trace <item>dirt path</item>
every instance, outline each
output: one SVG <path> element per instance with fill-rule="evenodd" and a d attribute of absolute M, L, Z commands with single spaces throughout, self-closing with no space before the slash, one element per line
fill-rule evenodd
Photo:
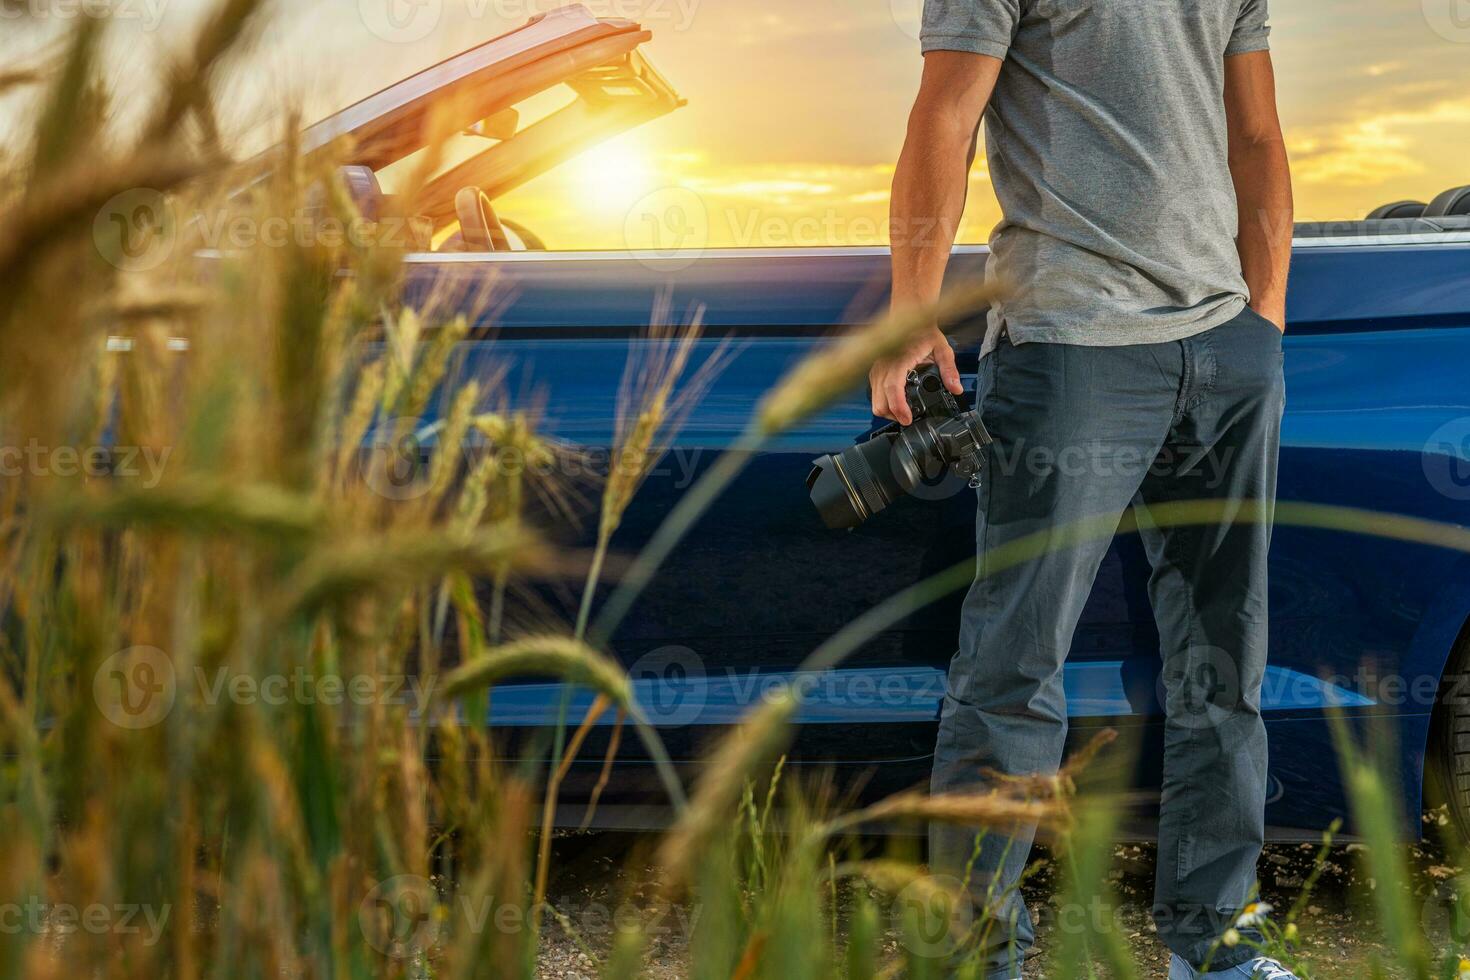
<path fill-rule="evenodd" d="M 551 892 L 557 910 L 581 938 L 578 942 L 564 925 L 552 925 L 545 939 L 539 975 L 544 980 L 593 980 L 597 961 L 609 949 L 620 916 L 640 915 L 649 899 L 626 868 L 629 855 L 639 851 L 639 838 L 624 834 L 584 834 L 561 838 L 556 846 L 558 871 Z M 1299 920 L 1303 958 L 1315 980 L 1333 980 L 1366 971 L 1374 953 L 1383 949 L 1372 906 L 1375 883 L 1365 875 L 1356 853 L 1362 846 L 1349 844 L 1332 848 L 1324 873 Z M 1165 977 L 1169 954 L 1157 940 L 1149 915 L 1155 855 L 1153 845 L 1122 845 L 1116 848 L 1112 884 L 1122 904 L 1108 914 L 1127 938 L 1144 977 Z M 1456 871 L 1433 845 L 1408 847 L 1423 928 L 1437 954 L 1470 948 L 1470 934 L 1464 921 L 1456 925 L 1451 885 Z M 1267 847 L 1259 867 L 1262 895 L 1282 915 L 1294 903 L 1311 871 L 1317 848 L 1311 844 L 1274 844 Z M 649 976 L 653 980 L 680 980 L 684 977 L 691 923 L 689 910 L 679 907 L 650 925 Z M 1023 891 L 1038 927 L 1038 949 L 1028 976 L 1045 977 L 1062 923 L 1057 905 L 1058 874 L 1048 867 L 1029 881 Z M 895 934 L 886 945 L 896 955 L 899 943 Z"/>

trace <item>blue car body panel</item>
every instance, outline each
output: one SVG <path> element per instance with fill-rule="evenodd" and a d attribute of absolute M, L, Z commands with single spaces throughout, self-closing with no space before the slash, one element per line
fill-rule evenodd
<path fill-rule="evenodd" d="M 611 440 L 623 363 L 661 298 L 679 319 L 700 308 L 706 328 L 701 354 L 730 343 L 729 362 L 691 414 L 613 539 L 617 551 L 635 553 L 696 476 L 741 435 L 758 400 L 789 368 L 832 334 L 882 308 L 887 294 L 887 252 L 876 249 L 730 251 L 645 257 L 591 253 L 414 256 L 410 261 L 410 296 L 474 291 L 493 281 L 495 299 L 463 346 L 458 368 L 465 377 L 509 369 L 508 390 L 543 403 L 542 431 L 587 447 L 606 447 Z M 670 558 L 612 641 L 612 649 L 635 672 L 642 701 L 677 696 L 651 712 L 677 758 L 693 763 L 712 730 L 732 723 L 768 685 L 801 682 L 792 672 L 815 646 L 884 598 L 975 553 L 973 499 L 967 492 L 941 501 L 904 500 L 850 535 L 825 530 L 808 501 L 804 480 L 814 457 L 848 446 L 874 427 L 864 393 L 857 392 L 766 445 Z M 1287 403 L 1279 499 L 1406 515 L 1463 528 L 1470 519 L 1470 238 L 1303 240 L 1295 250 L 1286 343 Z M 1311 833 L 1346 811 L 1324 712 L 1333 707 L 1397 745 L 1406 814 L 1417 814 L 1427 731 L 1442 672 L 1470 613 L 1470 557 L 1456 550 L 1381 536 L 1370 527 L 1333 530 L 1281 524 L 1272 543 L 1272 659 L 1262 703 L 1271 739 L 1270 825 L 1280 834 Z M 797 761 L 863 768 L 876 787 L 890 788 L 924 781 L 946 666 L 954 651 L 960 595 L 950 595 L 871 639 L 807 700 Z M 1157 701 L 1158 641 L 1146 595 L 1148 565 L 1137 538 L 1120 534 L 1107 557 L 1079 628 L 1065 675 L 1075 739 L 1108 724 L 1138 730 L 1138 780 L 1157 779 L 1160 714 Z M 530 683 L 498 693 L 490 710 L 497 727 L 534 730 L 555 716 L 559 686 Z M 956 252 L 950 277 L 980 276 L 987 252 L 969 247 Z M 562 531 L 569 542 L 589 543 L 594 516 Z M 625 801 L 656 792 L 631 777 Z M 622 757 L 636 774 L 638 749 L 625 741 Z M 974 375 L 974 347 L 961 351 L 961 370 Z M 574 588 L 557 600 L 574 610 Z"/>
<path fill-rule="evenodd" d="M 651 715 L 658 720 L 662 712 L 684 711 L 689 725 L 727 726 L 738 723 L 751 706 L 751 685 L 764 694 L 791 687 L 803 694 L 794 717 L 799 725 L 833 724 L 850 725 L 860 718 L 866 724 L 931 722 L 937 718 L 944 690 L 945 672 L 931 667 L 892 667 L 825 671 L 763 672 L 753 685 L 729 676 L 692 675 L 683 680 L 642 678 L 634 680 L 634 693 L 641 704 L 654 706 Z M 1066 664 L 1064 680 L 1069 718 L 1117 718 L 1137 714 L 1157 714 L 1162 710 L 1158 699 L 1141 698 L 1124 683 L 1125 665 L 1122 661 L 1082 661 Z M 1364 708 L 1373 705 L 1373 699 L 1327 681 L 1285 668 L 1270 666 L 1264 683 L 1261 710 L 1268 715 L 1278 711 Z M 505 688 L 495 699 L 489 714 L 492 725 L 503 727 L 552 727 L 559 721 L 562 685 L 528 683 Z M 583 718 L 595 701 L 592 691 L 574 691 L 568 709 L 572 717 Z M 676 707 L 660 708 L 661 699 L 673 693 L 679 698 Z M 605 711 L 594 724 L 613 725 L 616 719 Z"/>

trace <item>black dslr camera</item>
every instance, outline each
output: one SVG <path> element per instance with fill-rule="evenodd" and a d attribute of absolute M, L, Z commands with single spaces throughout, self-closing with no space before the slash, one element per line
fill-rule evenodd
<path fill-rule="evenodd" d="M 875 432 L 870 439 L 839 454 L 818 458 L 806 482 L 812 499 L 828 528 L 849 529 L 857 527 L 894 502 L 903 493 L 925 495 L 924 488 L 935 489 L 958 478 L 977 488 L 984 460 L 983 449 L 993 441 L 976 411 L 968 411 L 945 387 L 938 369 L 931 364 L 909 374 L 906 395 L 914 422 L 905 428 L 895 423 Z"/>

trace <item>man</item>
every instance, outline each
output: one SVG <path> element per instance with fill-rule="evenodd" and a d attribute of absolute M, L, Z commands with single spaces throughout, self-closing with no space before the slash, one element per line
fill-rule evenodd
<path fill-rule="evenodd" d="M 976 785 L 982 766 L 1017 775 L 1057 769 L 1067 722 L 1061 667 L 1109 540 L 1098 527 L 1137 505 L 1153 570 L 1149 592 L 1162 639 L 1165 753 L 1154 916 L 1173 955 L 1170 976 L 1290 977 L 1275 961 L 1257 960 L 1247 944 L 1217 944 L 1247 899 L 1263 837 L 1267 742 L 1258 704 L 1267 646 L 1267 555 L 1283 398 L 1281 347 L 1293 219 L 1289 171 L 1276 110 L 1265 0 L 927 0 L 921 37 L 926 65 L 893 186 L 893 304 L 933 303 L 962 213 L 979 122 L 986 120 L 989 171 L 1004 215 L 992 238 L 991 270 L 1011 291 L 991 310 L 976 398 L 996 442 L 979 499 L 977 578 L 965 603 L 959 651 L 951 666 L 932 778 L 936 794 Z M 904 377 L 917 363 L 936 362 L 952 391 L 962 390 L 952 348 L 936 327 L 901 356 L 875 365 L 870 376 L 874 413 L 908 424 Z M 1028 861 L 1032 834 L 985 838 L 970 881 L 977 893 L 1006 894 Z M 1013 890 L 1000 916 L 1011 924 L 997 946 L 984 950 L 988 978 L 1016 978 L 1035 931 Z M 936 828 L 930 836 L 933 870 L 963 878 L 975 836 Z M 997 548 L 1028 536 L 1045 547 L 1041 557 L 1011 568 L 987 561 Z M 1202 501 L 1209 521 L 1180 522 L 1182 503 Z"/>

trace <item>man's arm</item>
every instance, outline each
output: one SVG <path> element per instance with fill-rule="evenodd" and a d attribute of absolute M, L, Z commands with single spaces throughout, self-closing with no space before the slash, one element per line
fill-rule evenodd
<path fill-rule="evenodd" d="M 1003 62 L 995 57 L 964 52 L 937 50 L 926 54 L 920 91 L 910 115 L 905 143 L 896 169 L 891 197 L 892 303 L 898 309 L 934 304 L 939 298 L 946 267 L 965 205 L 969 169 L 974 160 L 979 122 L 990 99 Z M 948 388 L 957 395 L 963 391 L 951 344 L 936 325 L 900 356 L 878 362 L 870 373 L 873 414 L 910 424 L 912 420 L 904 393 L 907 374 L 918 364 L 936 362 Z"/>
<path fill-rule="evenodd" d="M 1239 216 L 1238 248 L 1244 277 L 1250 290 L 1252 308 L 1284 331 L 1286 323 L 1286 291 L 1292 244 L 1294 214 L 1290 170 L 1277 110 L 1274 73 L 1269 52 L 1259 51 L 1225 58 L 1225 98 L 1229 138 L 1229 165 L 1237 196 Z"/>

